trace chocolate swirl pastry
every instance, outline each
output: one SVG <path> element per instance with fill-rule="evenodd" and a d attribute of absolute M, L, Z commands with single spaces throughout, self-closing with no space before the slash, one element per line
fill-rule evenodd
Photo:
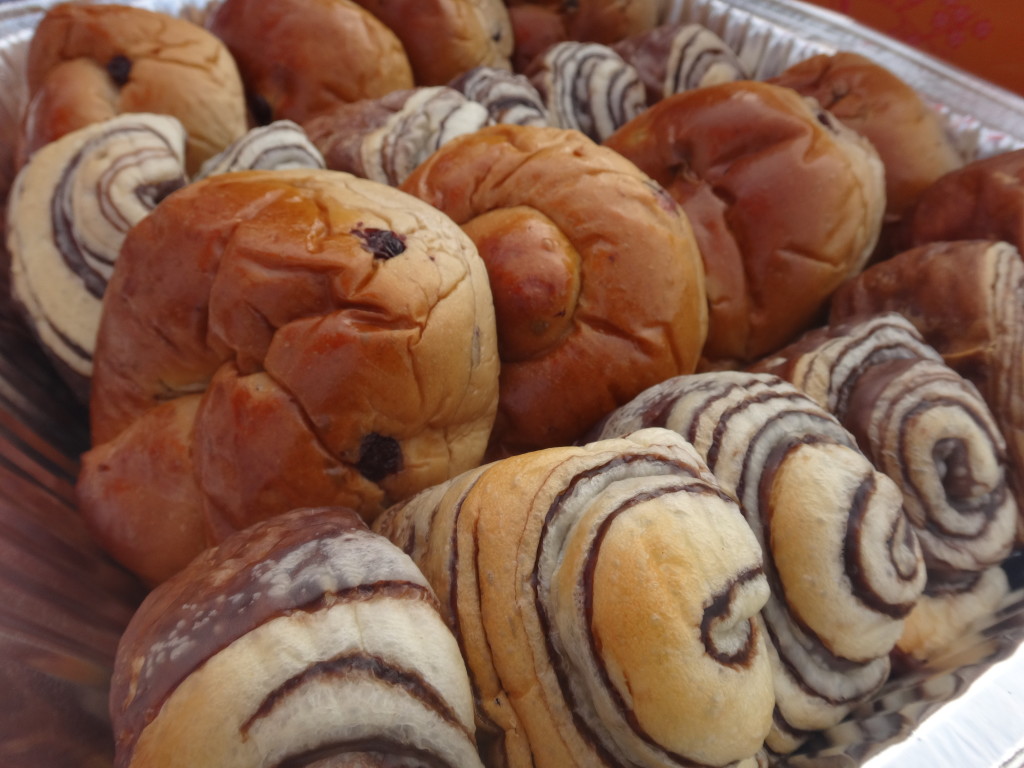
<path fill-rule="evenodd" d="M 97 344 L 90 408 L 93 447 L 84 454 L 76 492 L 83 515 L 110 555 L 151 583 L 166 579 L 207 546 L 248 525 L 300 506 L 345 505 L 371 519 L 388 505 L 480 463 L 497 407 L 499 365 L 492 302 L 484 264 L 466 234 L 436 209 L 392 188 L 336 171 L 307 169 L 224 173 L 194 182 L 170 195 L 126 236 L 105 300 Z"/>
<path fill-rule="evenodd" d="M 631 36 L 611 46 L 622 58 L 635 68 L 645 86 L 648 104 L 653 104 L 661 99 L 679 92 L 721 83 L 750 78 L 750 74 L 733 49 L 711 30 L 700 24 L 677 22 L 660 25 L 652 30 Z"/>
<path fill-rule="evenodd" d="M 974 385 L 952 370 L 902 315 L 887 313 L 870 318 L 832 325 L 814 331 L 753 369 L 783 376 L 831 412 L 856 436 L 859 445 L 874 465 L 897 483 L 903 494 L 904 509 L 920 543 L 928 575 L 925 594 L 910 615 L 896 650 L 920 662 L 938 653 L 986 609 L 992 609 L 1006 591 L 1006 580 L 998 566 L 1014 545 L 1018 507 L 1007 485 L 1006 444 L 992 415 Z"/>
<path fill-rule="evenodd" d="M 118 647 L 109 701 L 116 743 L 115 766 L 187 766 L 328 765 L 423 768 L 481 766 L 474 742 L 473 703 L 466 670 L 454 638 L 440 615 L 438 601 L 414 563 L 386 539 L 369 531 L 355 512 L 342 508 L 299 509 L 249 528 L 201 555 L 182 572 L 150 593 L 132 619 Z"/>
<path fill-rule="evenodd" d="M 1006 445 L 993 416 L 974 385 L 947 366 L 937 351 L 926 343 L 910 321 L 895 313 L 884 313 L 873 317 L 839 323 L 809 333 L 796 343 L 754 366 L 752 370 L 776 374 L 786 379 L 832 413 L 850 430 L 869 459 L 901 487 L 905 510 L 921 544 L 930 581 L 943 582 L 999 564 L 1010 552 L 1014 539 L 1018 506 L 1007 488 Z"/>
<path fill-rule="evenodd" d="M 373 526 L 410 554 L 441 599 L 443 614 L 454 631 L 467 664 L 477 707 L 478 739 L 486 764 L 512 767 L 558 768 L 608 766 L 754 766 L 771 723 L 773 697 L 771 673 L 758 613 L 768 597 L 761 552 L 733 499 L 721 490 L 691 446 L 667 430 L 655 429 L 579 447 L 557 447 L 487 464 L 389 509 Z"/>
<path fill-rule="evenodd" d="M 462 74 L 447 84 L 471 100 L 482 104 L 487 108 L 492 123 L 543 126 L 550 124 L 548 113 L 540 93 L 524 75 L 493 67 L 476 67 Z"/>
<path fill-rule="evenodd" d="M 611 48 L 602 44 L 564 41 L 553 46 L 534 59 L 526 73 L 544 100 L 551 124 L 560 128 L 578 130 L 593 140 L 601 142 L 641 112 L 646 105 L 644 87 L 637 71 Z"/>
<path fill-rule="evenodd" d="M 926 574 L 918 541 L 903 512 L 899 490 L 888 477 L 874 469 L 850 435 L 831 414 L 787 382 L 773 375 L 724 370 L 678 377 L 651 388 L 607 417 L 596 436 L 611 437 L 645 427 L 668 427 L 693 443 L 725 491 L 735 495 L 765 555 L 764 569 L 773 592 L 761 613 L 770 643 L 777 702 L 772 730 L 766 743 L 775 752 L 790 752 L 813 731 L 838 723 L 852 707 L 880 688 L 890 674 L 890 655 L 924 587 Z"/>
<path fill-rule="evenodd" d="M 180 122 L 174 117 L 139 113 L 122 115 L 77 129 L 37 151 L 16 177 L 7 205 L 7 248 L 11 258 L 12 294 L 28 324 L 53 359 L 62 376 L 83 400 L 87 399 L 104 293 L 126 233 L 169 193 L 186 184 L 185 159 L 186 134 Z"/>
<path fill-rule="evenodd" d="M 1024 348 L 1024 269 L 1019 251 L 1010 243 L 991 241 L 953 241 L 920 246 L 872 266 L 840 288 L 832 299 L 831 318 L 836 323 L 884 312 L 903 314 L 952 369 L 975 385 L 995 419 L 1007 443 L 1009 480 L 1019 509 L 1024 509 L 1024 359 L 1020 351 Z M 1024 518 L 1018 517 L 1018 541 L 1024 541 Z"/>
<path fill-rule="evenodd" d="M 187 137 L 185 159 L 187 172 L 193 175 L 204 161 L 245 133 L 247 115 L 243 85 L 236 63 L 225 45 L 203 27 L 173 15 L 127 4 L 61 2 L 50 5 L 32 34 L 25 65 L 29 101 L 20 126 L 19 165 L 42 146 L 71 131 L 125 113 L 154 113 L 174 116 L 183 124 Z"/>
<path fill-rule="evenodd" d="M 216 174 L 245 170 L 285 170 L 307 168 L 326 168 L 324 158 L 299 125 L 289 120 L 278 120 L 268 125 L 254 127 L 223 151 L 205 162 L 193 180 Z"/>
<path fill-rule="evenodd" d="M 392 92 L 384 97 L 341 105 L 312 119 L 303 126 L 311 140 L 323 154 L 328 168 L 393 186 L 399 186 L 413 170 L 435 151 L 457 136 L 473 132 L 493 122 L 486 107 L 448 86 L 434 86 Z"/>
<path fill-rule="evenodd" d="M 618 154 L 591 141 L 576 130 L 496 124 L 451 141 L 420 165 L 401 187 L 447 214 L 471 236 L 486 266 L 496 313 L 501 370 L 499 404 L 488 455 L 492 458 L 575 442 L 603 415 L 663 378 L 694 371 L 704 342 L 707 312 L 700 256 L 686 217 L 658 185 Z"/>

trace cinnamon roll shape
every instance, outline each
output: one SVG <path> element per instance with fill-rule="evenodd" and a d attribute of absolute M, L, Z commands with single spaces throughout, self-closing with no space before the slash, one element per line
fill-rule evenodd
<path fill-rule="evenodd" d="M 597 43 L 564 41 L 554 45 L 534 59 L 526 73 L 543 98 L 552 125 L 566 129 L 578 130 L 595 141 L 601 142 L 640 113 L 647 106 L 644 87 L 637 70 L 610 47 Z"/>
<path fill-rule="evenodd" d="M 1024 319 L 1024 263 L 1017 248 L 1006 242 L 978 240 L 942 242 L 919 246 L 874 265 L 843 285 L 832 298 L 831 317 L 833 322 L 889 311 L 903 314 L 952 369 L 974 384 L 990 409 L 1006 441 L 1009 460 L 1009 482 L 1020 510 L 1024 501 Z M 1017 539 L 1024 542 L 1024 520 L 1018 515 Z"/>
<path fill-rule="evenodd" d="M 395 91 L 383 97 L 340 105 L 311 119 L 303 125 L 309 137 L 324 156 L 327 167 L 391 186 L 399 186 L 415 168 L 438 149 L 457 136 L 473 132 L 493 122 L 485 106 L 446 86 L 434 86 Z"/>
<path fill-rule="evenodd" d="M 246 170 L 285 170 L 307 168 L 322 169 L 326 167 L 324 158 L 318 149 L 310 140 L 301 126 L 291 120 L 278 120 L 268 125 L 253 127 L 244 135 L 202 165 L 199 172 L 193 180 L 216 174 Z"/>
<path fill-rule="evenodd" d="M 708 28 L 696 23 L 676 22 L 657 26 L 653 29 L 631 36 L 612 45 L 613 50 L 636 69 L 645 86 L 648 105 L 676 93 L 751 77 L 738 55 L 724 40 Z"/>
<path fill-rule="evenodd" d="M 509 124 L 543 126 L 550 125 L 548 112 L 540 93 L 526 76 L 499 67 L 479 66 L 465 72 L 451 81 L 448 85 L 472 101 L 482 104 L 487 110 L 493 124 Z"/>
<path fill-rule="evenodd" d="M 478 737 L 485 763 L 510 767 L 756 765 L 770 724 L 774 696 L 764 637 L 755 616 L 768 597 L 760 550 L 733 499 L 721 490 L 691 446 L 668 430 L 643 430 L 624 438 L 543 450 L 485 465 L 389 509 L 373 526 L 410 554 L 436 591 L 466 659 L 477 707 Z"/>
<path fill-rule="evenodd" d="M 770 374 L 724 371 L 677 377 L 651 388 L 609 416 L 597 432 L 599 437 L 612 437 L 645 427 L 664 426 L 693 443 L 725 491 L 735 495 L 765 556 L 764 567 L 772 592 L 761 613 L 769 642 L 777 701 L 772 730 L 765 743 L 773 752 L 792 752 L 812 731 L 834 725 L 884 683 L 890 671 L 890 654 L 926 582 L 921 547 L 903 512 L 898 487 L 859 452 L 853 437 L 834 417 L 789 383 Z"/>
<path fill-rule="evenodd" d="M 24 317 L 67 381 L 82 399 L 87 399 L 103 297 L 122 243 L 128 231 L 172 191 L 186 184 L 185 157 L 186 133 L 176 117 L 131 112 L 77 129 L 38 150 L 17 175 L 7 205 L 7 247 L 11 257 L 12 294 Z"/>
<path fill-rule="evenodd" d="M 867 457 L 901 488 L 905 510 L 921 544 L 930 582 L 954 581 L 1002 562 L 1012 548 L 1018 508 L 1007 487 L 1005 442 L 990 411 L 975 386 L 951 369 L 905 317 L 895 313 L 884 313 L 873 317 L 836 324 L 813 331 L 752 369 L 780 375 L 832 413 L 852 432 Z"/>
<path fill-rule="evenodd" d="M 117 651 L 109 701 L 116 741 L 115 766 L 233 766 L 338 765 L 472 768 L 481 766 L 474 740 L 473 704 L 466 670 L 453 635 L 443 621 L 435 595 L 411 560 L 387 540 L 369 531 L 356 513 L 344 508 L 299 509 L 243 531 L 200 556 L 187 568 L 151 593 L 131 620 Z"/>

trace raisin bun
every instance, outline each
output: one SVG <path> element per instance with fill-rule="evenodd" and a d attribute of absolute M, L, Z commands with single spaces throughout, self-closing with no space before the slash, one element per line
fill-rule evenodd
<path fill-rule="evenodd" d="M 445 212 L 472 237 L 486 265 L 496 308 L 501 369 L 499 408 L 489 453 L 491 458 L 575 442 L 597 419 L 659 380 L 695 369 L 706 334 L 707 312 L 703 270 L 697 246 L 685 214 L 666 192 L 632 163 L 574 130 L 497 124 L 454 139 L 435 152 L 406 179 L 402 188 Z"/>
<path fill-rule="evenodd" d="M 704 260 L 710 309 L 709 338 L 703 355 L 708 367 L 727 367 L 757 359 L 784 345 L 819 321 L 829 296 L 846 278 L 862 269 L 873 250 L 881 229 L 885 200 L 883 165 L 871 144 L 790 88 L 753 81 L 734 81 L 679 93 L 659 101 L 607 138 L 605 145 L 623 154 L 667 189 L 689 215 Z"/>
<path fill-rule="evenodd" d="M 444 85 L 463 72 L 478 66 L 494 66 L 510 70 L 513 45 L 513 32 L 507 8 L 502 0 L 355 0 L 379 19 L 399 37 L 407 53 L 412 66 L 415 84 L 419 86 Z"/>
<path fill-rule="evenodd" d="M 29 101 L 20 136 L 19 165 L 39 147 L 75 129 L 127 112 L 147 112 L 171 115 L 181 121 L 187 134 L 186 163 L 189 174 L 197 171 L 201 163 L 244 134 L 247 124 L 244 90 L 236 63 L 223 43 L 200 26 L 181 18 L 137 7 L 113 4 L 64 3 L 52 6 L 42 18 L 30 42 L 26 66 Z"/>
<path fill-rule="evenodd" d="M 455 639 L 440 614 L 438 600 L 411 559 L 383 537 L 372 533 L 353 511 L 342 508 L 297 509 L 239 533 L 204 554 L 149 595 L 129 623 L 117 650 L 110 700 L 118 766 L 190 766 L 323 765 L 371 768 L 481 768 L 474 741 L 473 701 L 466 669 Z"/>
<path fill-rule="evenodd" d="M 412 68 L 401 41 L 383 22 L 351 0 L 224 0 L 215 7 L 205 25 L 225 43 L 237 62 L 244 82 L 253 119 L 261 124 L 284 118 L 299 123 L 338 104 L 379 97 L 393 90 L 413 87 Z"/>
<path fill-rule="evenodd" d="M 891 71 L 862 55 L 851 52 L 841 52 L 830 55 L 817 55 L 793 65 L 771 81 L 813 98 L 846 125 L 869 139 L 878 152 L 886 171 L 886 212 L 888 222 L 899 222 L 926 188 L 940 177 L 964 164 L 963 158 L 938 115 L 911 86 Z"/>
<path fill-rule="evenodd" d="M 105 298 L 96 351 L 90 406 L 93 448 L 84 455 L 78 486 L 81 509 L 99 539 L 118 560 L 150 581 L 165 579 L 201 550 L 239 528 L 295 507 L 331 504 L 351 506 L 370 520 L 389 504 L 479 463 L 496 410 L 498 365 L 493 304 L 483 263 L 470 239 L 442 213 L 390 187 L 329 170 L 231 172 L 196 181 L 168 197 L 126 237 Z"/>

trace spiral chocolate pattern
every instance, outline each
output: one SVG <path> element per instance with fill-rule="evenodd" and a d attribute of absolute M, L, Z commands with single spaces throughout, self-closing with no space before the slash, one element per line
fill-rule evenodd
<path fill-rule="evenodd" d="M 678 22 L 661 25 L 652 30 L 629 37 L 613 45 L 613 49 L 636 69 L 646 88 L 648 104 L 679 92 L 751 77 L 735 51 L 714 32 L 700 24 Z"/>
<path fill-rule="evenodd" d="M 468 681 L 457 645 L 438 612 L 438 602 L 412 561 L 384 538 L 369 532 L 355 513 L 341 508 L 303 509 L 254 526 L 207 553 L 148 598 L 130 624 L 119 649 L 111 695 L 117 746 L 117 766 L 151 765 L 154 756 L 164 755 L 160 764 L 237 766 L 266 765 L 305 765 L 337 755 L 394 755 L 410 766 L 481 766 L 474 742 L 473 708 Z M 165 762 L 170 749 L 175 761 Z"/>
<path fill-rule="evenodd" d="M 765 571 L 773 592 L 762 612 L 773 659 L 777 705 L 774 726 L 766 744 L 777 752 L 795 749 L 808 732 L 837 723 L 854 705 L 882 686 L 890 670 L 888 656 L 924 587 L 925 575 L 920 546 L 903 513 L 898 489 L 889 478 L 875 470 L 856 446 L 854 439 L 833 416 L 790 384 L 773 375 L 738 372 L 714 372 L 674 378 L 652 388 L 608 417 L 598 433 L 604 438 L 651 426 L 665 426 L 692 442 L 726 491 L 735 494 L 765 554 Z"/>
<path fill-rule="evenodd" d="M 104 292 L 126 232 L 164 197 L 187 182 L 184 166 L 185 134 L 180 122 L 173 117 L 145 114 L 125 114 L 75 131 L 37 151 L 17 175 L 7 208 L 7 244 L 12 260 L 12 291 L 32 329 L 59 364 L 61 371 L 81 394 L 87 391 Z"/>
<path fill-rule="evenodd" d="M 216 174 L 244 170 L 275 170 L 309 168 L 325 168 L 324 158 L 299 125 L 289 120 L 279 120 L 267 125 L 254 127 L 222 151 L 205 162 L 194 180 Z"/>
<path fill-rule="evenodd" d="M 540 93 L 524 75 L 496 67 L 480 66 L 467 71 L 452 81 L 448 86 L 463 94 L 469 99 L 485 106 L 494 124 L 510 124 L 540 126 L 549 125 L 548 113 Z"/>
<path fill-rule="evenodd" d="M 639 766 L 754 765 L 772 717 L 771 673 L 757 613 L 768 596 L 759 550 L 733 499 L 721 491 L 691 446 L 670 431 L 657 429 L 574 448 L 552 448 L 486 465 L 389 510 L 373 526 L 411 554 L 437 592 L 467 660 L 478 708 L 477 719 L 491 735 L 494 764 L 513 766 Z"/>
<path fill-rule="evenodd" d="M 870 318 L 833 325 L 807 334 L 803 339 L 756 366 L 756 370 L 775 373 L 787 379 L 831 412 L 857 437 L 858 443 L 877 468 L 893 479 L 903 492 L 904 507 L 921 543 L 930 578 L 949 580 L 962 571 L 977 572 L 1002 561 L 1013 545 L 1018 506 L 1007 488 L 1005 442 L 987 406 L 974 386 L 950 368 L 905 317 L 892 312 Z"/>
<path fill-rule="evenodd" d="M 976 386 L 995 419 L 1007 443 L 1009 479 L 1019 510 L 1024 502 L 1024 388 L 1024 264 L 1019 251 L 1007 242 L 977 240 L 942 242 L 911 249 L 870 267 L 837 291 L 831 307 L 833 322 L 842 322 L 883 312 L 898 312 L 910 320 L 926 342 L 939 352 L 946 364 Z M 1018 516 L 1017 541 L 1024 541 L 1024 517 Z"/>
<path fill-rule="evenodd" d="M 566 41 L 552 46 L 534 61 L 527 73 L 544 100 L 551 124 L 557 127 L 578 130 L 597 142 L 601 142 L 642 111 L 646 105 L 645 91 L 637 71 L 611 48 L 603 44 Z"/>

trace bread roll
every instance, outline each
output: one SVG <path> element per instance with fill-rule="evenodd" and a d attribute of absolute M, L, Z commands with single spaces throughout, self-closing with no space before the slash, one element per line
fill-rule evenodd
<path fill-rule="evenodd" d="M 565 41 L 553 46 L 534 59 L 526 73 L 541 95 L 549 116 L 550 124 L 560 128 L 578 130 L 597 142 L 601 142 L 642 111 L 645 106 L 644 88 L 638 72 L 610 47 L 602 44 Z"/>
<path fill-rule="evenodd" d="M 414 557 L 442 601 L 442 609 L 464 652 L 477 706 L 478 738 L 487 765 L 545 768 L 633 766 L 754 766 L 772 719 L 773 693 L 763 630 L 755 617 L 768 596 L 759 548 L 732 498 L 721 490 L 689 444 L 667 430 L 649 430 L 580 447 L 558 447 L 510 458 L 474 470 L 389 509 L 373 526 Z"/>
<path fill-rule="evenodd" d="M 471 768 L 481 766 L 474 744 L 473 703 L 466 670 L 453 635 L 443 622 L 435 595 L 411 559 L 382 537 L 371 533 L 353 511 L 342 508 L 298 509 L 239 533 L 204 554 L 148 596 L 130 622 L 117 650 L 109 700 L 116 743 L 115 766 L 218 766 L 222 768 L 296 764 L 377 767 L 389 766 Z"/>
<path fill-rule="evenodd" d="M 964 160 L 937 112 L 926 104 L 918 92 L 893 72 L 863 55 L 847 51 L 817 55 L 794 64 L 769 81 L 793 89 L 805 96 L 811 97 L 846 125 L 868 139 L 878 152 L 885 169 L 887 221 L 895 223 L 903 218 L 925 189 L 943 175 L 962 166 Z"/>
<path fill-rule="evenodd" d="M 444 85 L 463 72 L 478 66 L 491 66 L 510 69 L 514 42 L 508 11 L 503 0 L 355 0 L 363 7 L 383 22 L 401 41 L 411 62 L 415 86 L 437 86 Z"/>
<path fill-rule="evenodd" d="M 447 84 L 472 101 L 482 104 L 486 108 L 491 121 L 495 124 L 507 123 L 525 125 L 545 126 L 550 124 L 550 117 L 541 95 L 526 76 L 496 67 L 480 66 L 466 71 Z"/>
<path fill-rule="evenodd" d="M 394 90 L 411 88 L 413 84 L 412 68 L 403 44 L 387 25 L 352 0 L 223 0 L 215 5 L 206 23 L 208 28 L 223 41 L 237 62 L 244 82 L 253 119 L 258 125 L 284 119 L 300 123 L 339 104 L 380 97 Z"/>
<path fill-rule="evenodd" d="M 242 82 L 235 62 L 223 43 L 200 26 L 175 16 L 128 5 L 67 2 L 50 6 L 36 28 L 29 46 L 26 65 L 29 100 L 21 137 L 21 162 L 40 147 L 73 130 L 127 112 L 147 112 L 171 115 L 181 121 L 187 134 L 186 167 L 190 175 L 204 162 L 246 131 L 246 108 Z"/>
<path fill-rule="evenodd" d="M 170 554 L 164 559 L 180 568 L 196 554 L 193 536 L 172 537 L 167 530 L 204 531 L 207 543 L 216 543 L 234 530 L 300 505 L 349 505 L 370 519 L 389 504 L 478 464 L 495 415 L 498 371 L 493 306 L 484 266 L 468 237 L 440 212 L 392 188 L 336 172 L 312 169 L 295 171 L 244 171 L 209 177 L 179 190 L 128 233 L 106 297 L 96 352 L 90 413 L 94 448 L 84 455 L 78 489 L 81 509 L 102 542 L 113 552 L 162 545 Z M 201 503 L 182 505 L 176 519 L 151 522 L 144 495 L 126 489 L 160 485 L 165 462 L 180 456 L 179 495 Z M 153 568 L 121 554 L 122 561 L 150 582 L 166 578 L 174 567 Z M 198 399 L 191 414 L 166 414 L 178 399 Z M 167 437 L 181 448 L 160 449 L 165 419 L 178 425 Z M 150 541 L 153 526 L 164 532 L 159 545 Z"/>
<path fill-rule="evenodd" d="M 445 86 L 431 86 L 391 92 L 387 96 L 341 105 L 308 121 L 304 127 L 308 135 L 324 156 L 327 167 L 392 186 L 399 186 L 416 167 L 439 148 L 454 138 L 472 132 L 493 122 L 489 112 L 483 104 L 468 98 L 456 89 Z"/>
<path fill-rule="evenodd" d="M 857 704 L 878 690 L 889 676 L 891 653 L 924 587 L 926 575 L 920 545 L 903 512 L 898 487 L 869 463 L 851 436 L 834 417 L 793 386 L 774 375 L 734 371 L 719 371 L 676 377 L 651 388 L 609 416 L 595 433 L 598 438 L 610 438 L 646 427 L 667 427 L 692 443 L 726 492 L 735 496 L 765 556 L 764 568 L 772 593 L 761 613 L 769 637 L 777 708 L 766 746 L 778 753 L 793 752 L 813 731 L 835 725 Z"/>
<path fill-rule="evenodd" d="M 204 163 L 193 180 L 213 175 L 243 170 L 286 170 L 306 168 L 326 168 L 324 158 L 299 125 L 289 120 L 279 120 L 265 126 L 254 126 L 244 135 Z"/>
<path fill-rule="evenodd" d="M 1024 251 L 1024 148 L 977 160 L 944 175 L 924 191 L 908 217 L 904 243 L 909 248 L 933 242 L 964 240 L 988 240 L 1009 242 L 1019 251 Z"/>
<path fill-rule="evenodd" d="M 904 669 L 911 658 L 917 665 L 940 653 L 988 608 L 992 610 L 1006 592 L 1006 580 L 994 574 L 1015 543 L 1018 506 L 1008 487 L 1006 443 L 991 413 L 975 387 L 948 366 L 903 316 L 891 312 L 829 326 L 811 332 L 753 369 L 783 376 L 837 417 L 849 429 L 868 458 L 901 488 L 904 509 L 920 543 L 928 575 L 924 595 L 909 615 L 895 651 Z"/>
<path fill-rule="evenodd" d="M 836 291 L 830 312 L 834 323 L 887 311 L 903 314 L 951 368 L 973 383 L 989 407 L 1006 441 L 1009 461 L 1009 482 L 1021 510 L 1024 506 L 1024 369 L 1021 364 L 1024 339 L 1024 264 L 1017 249 L 1008 243 L 988 241 L 938 242 L 911 249 L 871 267 Z M 1018 541 L 1024 541 L 1024 518 L 1018 518 Z"/>
<path fill-rule="evenodd" d="M 660 187 L 628 161 L 573 130 L 499 124 L 450 141 L 412 173 L 402 188 L 445 212 L 469 233 L 486 263 L 495 304 L 502 366 L 498 413 L 488 455 L 494 457 L 571 443 L 607 412 L 659 380 L 695 369 L 706 331 L 707 311 L 700 257 L 685 215 Z"/>
<path fill-rule="evenodd" d="M 636 70 L 645 87 L 647 104 L 652 104 L 676 93 L 726 82 L 750 78 L 746 67 L 740 60 L 737 53 L 716 34 L 708 28 L 696 23 L 677 22 L 658 26 L 651 30 L 632 35 L 612 45 L 613 49 Z"/>
<path fill-rule="evenodd" d="M 783 346 L 821 320 L 827 299 L 839 284 L 864 266 L 874 247 L 881 225 L 885 199 L 883 167 L 870 144 L 789 89 L 765 83 L 738 81 L 681 93 L 660 101 L 618 130 L 604 144 L 627 157 L 666 188 L 683 207 L 691 221 L 704 260 L 710 309 L 709 334 L 704 353 L 707 367 L 734 367 L 741 362 L 749 363 Z"/>
<path fill-rule="evenodd" d="M 87 402 L 103 297 L 126 232 L 152 210 L 164 196 L 187 183 L 185 168 L 186 133 L 180 121 L 171 116 L 141 113 L 118 115 L 77 129 L 41 147 L 17 173 L 6 207 L 6 245 L 11 257 L 11 290 L 19 310 L 69 386 L 83 402 Z"/>
<path fill-rule="evenodd" d="M 572 3 L 559 0 L 509 0 L 508 5 L 512 6 L 514 11 L 521 7 L 537 6 L 555 11 L 560 18 L 566 32 L 566 39 L 581 42 L 590 42 L 609 45 L 629 36 L 647 31 L 657 26 L 664 19 L 666 3 L 662 0 L 576 0 Z"/>

